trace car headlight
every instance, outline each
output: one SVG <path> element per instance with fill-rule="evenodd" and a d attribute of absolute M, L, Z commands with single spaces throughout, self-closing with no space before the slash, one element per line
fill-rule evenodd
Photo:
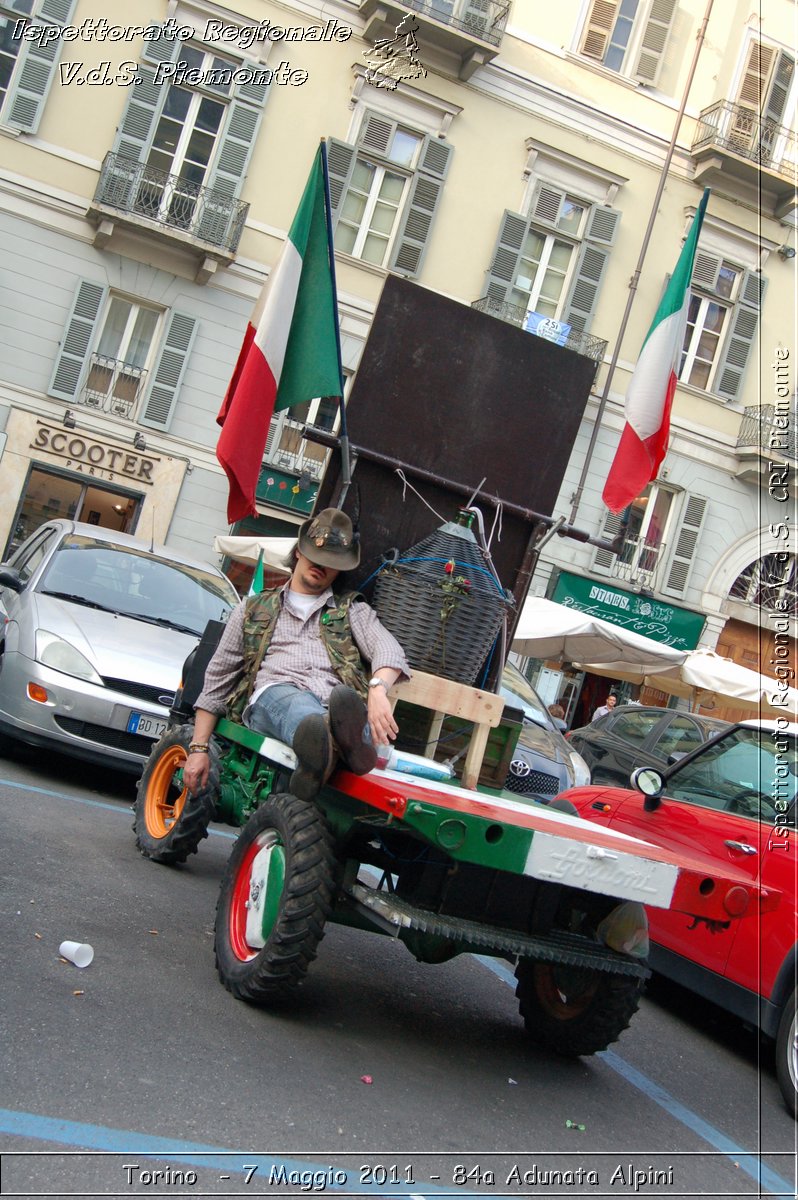
<path fill-rule="evenodd" d="M 578 752 L 571 750 L 569 752 L 572 765 L 574 772 L 574 787 L 580 787 L 589 785 L 591 780 L 590 768 L 586 762 Z"/>
<path fill-rule="evenodd" d="M 80 678 L 101 685 L 103 681 L 86 657 L 74 646 L 57 635 L 40 628 L 36 633 L 36 660 L 43 665 L 66 674 Z"/>

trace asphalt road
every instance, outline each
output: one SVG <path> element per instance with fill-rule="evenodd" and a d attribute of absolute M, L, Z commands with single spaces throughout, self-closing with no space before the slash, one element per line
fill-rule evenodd
<path fill-rule="evenodd" d="M 320 1192 L 379 1195 L 606 1196 L 716 1197 L 795 1195 L 796 1126 L 782 1106 L 770 1055 L 752 1032 L 682 990 L 660 983 L 651 988 L 630 1028 L 609 1052 L 576 1062 L 563 1061 L 527 1044 L 506 964 L 463 956 L 439 967 L 419 964 L 393 940 L 331 925 L 304 987 L 283 1007 L 266 1013 L 233 1000 L 216 978 L 212 948 L 214 907 L 233 832 L 218 826 L 185 869 L 161 868 L 138 855 L 130 828 L 134 781 L 47 754 L 0 760 L 0 856 L 4 963 L 0 985 L 2 1196 L 266 1195 Z M 96 958 L 84 971 L 59 961 L 58 946 L 66 938 L 92 943 Z"/>

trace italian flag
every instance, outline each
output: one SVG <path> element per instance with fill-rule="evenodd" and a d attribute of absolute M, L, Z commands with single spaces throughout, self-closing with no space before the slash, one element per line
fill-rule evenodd
<path fill-rule="evenodd" d="M 697 245 L 709 195 L 706 189 L 696 212 L 691 228 L 641 351 L 627 390 L 625 405 L 625 426 L 603 492 L 604 504 L 613 512 L 618 513 L 627 507 L 656 476 L 667 451 L 672 403 L 677 381 L 677 368 L 683 345 L 687 321 L 691 281 Z"/>
<path fill-rule="evenodd" d="M 343 395 L 333 265 L 327 218 L 327 192 L 324 147 L 320 146 L 286 243 L 264 287 L 246 331 L 243 344 L 217 420 L 222 427 L 215 453 L 229 480 L 228 519 L 231 523 L 257 513 L 255 495 L 272 414 L 317 397 Z"/>

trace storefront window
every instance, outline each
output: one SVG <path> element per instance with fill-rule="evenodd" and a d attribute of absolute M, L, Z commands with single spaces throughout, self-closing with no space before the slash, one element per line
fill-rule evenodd
<path fill-rule="evenodd" d="M 72 519 L 122 532 L 132 532 L 140 501 L 138 497 L 110 488 L 104 488 L 69 475 L 32 467 L 11 536 L 2 559 L 7 560 L 25 540 L 47 521 L 60 518 Z"/>

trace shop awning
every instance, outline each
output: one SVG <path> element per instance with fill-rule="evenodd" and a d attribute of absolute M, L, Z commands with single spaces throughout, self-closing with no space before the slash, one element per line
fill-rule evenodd
<path fill-rule="evenodd" d="M 569 662 L 589 670 L 592 664 L 601 665 L 603 675 L 618 671 L 618 677 L 643 676 L 660 672 L 680 665 L 687 656 L 685 651 L 677 650 L 602 619 L 545 599 L 531 597 L 526 600 L 513 636 L 512 650 L 518 654 L 544 660 L 559 660 Z"/>

